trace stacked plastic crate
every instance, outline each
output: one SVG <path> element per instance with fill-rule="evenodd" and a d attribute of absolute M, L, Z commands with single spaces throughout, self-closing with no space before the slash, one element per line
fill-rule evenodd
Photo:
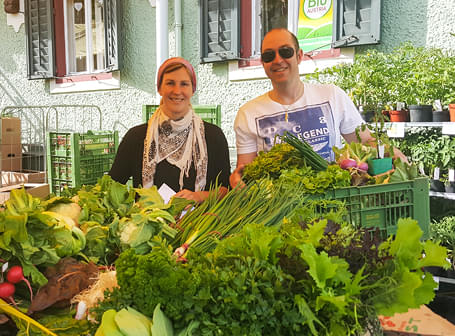
<path fill-rule="evenodd" d="M 108 172 L 114 160 L 118 145 L 118 132 L 93 132 L 89 131 L 86 133 L 62 132 L 47 132 L 47 156 L 48 178 L 51 191 L 59 196 L 64 187 L 73 188 L 78 188 L 84 185 L 91 185 L 96 184 L 97 180 L 104 174 Z"/>
<path fill-rule="evenodd" d="M 396 233 L 398 219 L 410 217 L 418 221 L 418 223 L 423 232 L 423 239 L 429 238 L 430 213 L 429 204 L 429 185 L 428 178 L 424 177 L 420 177 L 413 180 L 393 183 L 344 188 L 329 190 L 320 195 L 312 195 L 308 198 L 313 199 L 335 200 L 341 201 L 347 211 L 345 219 L 357 227 L 368 228 L 372 230 L 379 229 L 384 238 Z M 327 203 L 327 207 L 323 209 L 319 209 L 319 212 L 327 212 L 337 205 L 331 205 Z"/>
<path fill-rule="evenodd" d="M 221 105 L 192 105 L 193 109 L 198 116 L 203 120 L 210 123 L 214 124 L 221 127 Z M 143 122 L 147 122 L 151 115 L 155 112 L 159 105 L 143 105 Z"/>

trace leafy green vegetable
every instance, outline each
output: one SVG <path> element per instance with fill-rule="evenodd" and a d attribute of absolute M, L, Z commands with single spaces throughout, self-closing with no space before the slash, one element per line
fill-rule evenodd
<path fill-rule="evenodd" d="M 173 336 L 174 334 L 172 324 L 170 320 L 166 317 L 160 308 L 160 304 L 157 304 L 154 311 L 153 318 L 153 324 L 151 328 L 152 334 L 153 335 L 169 336 Z"/>
<path fill-rule="evenodd" d="M 273 179 L 278 178 L 283 170 L 301 167 L 305 167 L 306 165 L 304 160 L 299 156 L 299 152 L 292 146 L 286 143 L 281 143 L 273 146 L 269 152 L 260 152 L 258 156 L 249 164 L 245 168 L 243 172 L 243 178 L 246 182 L 255 181 L 265 177 L 269 177 Z"/>
<path fill-rule="evenodd" d="M 61 220 L 58 214 L 45 211 L 38 198 L 34 198 L 23 190 L 12 190 L 12 196 L 6 205 L 6 210 L 0 213 L 0 258 L 14 263 L 21 264 L 26 277 L 30 277 L 33 284 L 41 286 L 47 283 L 47 280 L 38 268 L 56 264 L 64 256 L 76 255 L 85 246 L 85 238 L 78 228 L 68 228 Z"/>
<path fill-rule="evenodd" d="M 420 176 L 419 175 L 417 168 L 418 167 L 414 164 L 409 164 L 402 162 L 400 158 L 398 158 L 394 160 L 394 166 L 395 170 L 394 171 L 390 177 L 389 181 L 390 183 L 395 182 L 401 182 L 409 180 L 412 180 Z"/>
<path fill-rule="evenodd" d="M 432 277 L 420 270 L 427 265 L 447 266 L 445 249 L 430 241 L 420 242 L 422 233 L 415 220 L 405 219 L 399 221 L 396 237 L 381 243 L 379 232 L 357 230 L 343 222 L 335 222 L 325 219 L 307 220 L 314 217 L 304 217 L 312 211 L 300 211 L 301 216 L 292 217 L 279 227 L 254 224 L 246 224 L 241 231 L 219 242 L 212 253 L 204 254 L 191 253 L 186 264 L 178 263 L 164 243 L 153 248 L 151 253 L 137 256 L 132 249 L 122 253 L 117 261 L 117 275 L 120 287 L 111 297 L 113 306 L 130 305 L 149 316 L 159 303 L 163 312 L 171 321 L 177 334 L 188 335 L 244 334 L 251 335 L 362 335 L 367 325 L 377 322 L 377 314 L 391 315 L 430 302 L 434 295 L 434 284 Z M 332 214 L 332 218 L 341 218 Z"/>

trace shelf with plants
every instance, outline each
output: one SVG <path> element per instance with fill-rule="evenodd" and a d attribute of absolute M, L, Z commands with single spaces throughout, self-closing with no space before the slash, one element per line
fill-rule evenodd
<path fill-rule="evenodd" d="M 390 52 L 383 52 L 375 49 L 371 49 L 356 55 L 353 63 L 347 64 L 342 64 L 308 75 L 306 79 L 326 83 L 333 83 L 346 91 L 363 115 L 366 121 L 370 121 L 367 117 L 386 111 L 401 111 L 399 104 L 409 108 L 418 105 L 433 105 L 436 101 L 440 101 L 440 107 L 445 111 L 455 106 L 455 58 L 453 54 L 437 48 L 416 47 L 408 43 L 404 43 Z M 431 108 L 426 118 L 413 119 L 414 112 L 410 112 L 412 121 L 431 121 L 433 116 Z"/>

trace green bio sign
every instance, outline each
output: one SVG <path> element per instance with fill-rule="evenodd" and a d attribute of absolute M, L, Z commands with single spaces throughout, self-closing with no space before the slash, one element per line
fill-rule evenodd
<path fill-rule="evenodd" d="M 323 50 L 330 49 L 330 44 L 332 40 L 333 5 L 333 0 L 301 0 L 299 8 L 299 16 L 297 37 L 301 48 L 304 52 L 315 50 Z"/>

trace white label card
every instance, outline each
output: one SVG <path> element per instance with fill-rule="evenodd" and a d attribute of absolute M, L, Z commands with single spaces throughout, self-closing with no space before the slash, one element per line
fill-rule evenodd
<path fill-rule="evenodd" d="M 392 123 L 391 127 L 387 130 L 387 134 L 389 137 L 402 138 L 405 136 L 405 130 L 404 123 L 398 122 L 396 123 Z"/>
<path fill-rule="evenodd" d="M 420 166 L 419 164 L 419 170 L 421 174 L 421 175 L 425 175 L 425 172 L 423 166 Z"/>
<path fill-rule="evenodd" d="M 455 180 L 455 170 L 453 169 L 449 169 L 449 182 L 454 182 Z"/>
<path fill-rule="evenodd" d="M 378 152 L 379 158 L 382 158 L 380 159 L 384 158 L 384 152 L 385 150 L 384 145 L 379 145 L 378 148 Z"/>
<path fill-rule="evenodd" d="M 440 176 L 440 169 L 439 167 L 435 167 L 434 172 L 434 180 L 439 180 Z"/>
<path fill-rule="evenodd" d="M 166 184 L 164 182 L 158 190 L 158 192 L 163 199 L 163 200 L 165 204 L 169 203 L 170 200 L 175 193 L 176 195 L 176 192 Z"/>

